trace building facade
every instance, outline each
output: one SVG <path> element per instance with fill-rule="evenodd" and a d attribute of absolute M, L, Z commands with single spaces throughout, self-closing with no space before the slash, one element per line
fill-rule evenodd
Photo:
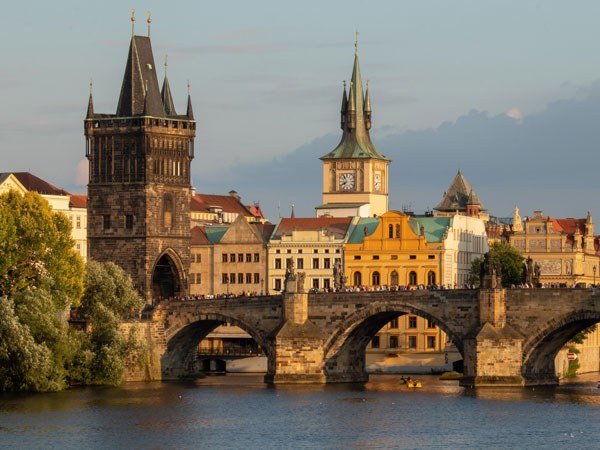
<path fill-rule="evenodd" d="M 91 92 L 84 127 L 86 142 L 86 156 L 89 161 L 88 208 L 88 237 L 90 258 L 99 261 L 112 261 L 119 265 L 131 276 L 135 286 L 146 299 L 186 295 L 189 291 L 188 279 L 190 259 L 190 167 L 194 154 L 195 123 L 189 94 L 186 114 L 178 115 L 175 110 L 166 72 L 161 93 L 149 36 L 132 35 L 116 114 L 101 114 L 94 111 Z"/>
<path fill-rule="evenodd" d="M 341 110 L 341 127 L 343 131 L 341 141 L 335 149 L 321 158 L 323 162 L 323 204 L 315 208 L 317 217 L 326 216 L 341 217 L 358 216 L 367 217 L 378 216 L 388 211 L 388 167 L 391 160 L 380 153 L 371 142 L 370 131 L 372 120 L 372 111 L 368 83 L 364 97 L 358 55 L 356 51 L 349 91 L 347 95 L 345 82 Z"/>
<path fill-rule="evenodd" d="M 509 236 L 509 243 L 527 258 L 531 257 L 540 267 L 540 283 L 565 284 L 570 287 L 579 283 L 594 284 L 600 279 L 600 268 L 599 237 L 594 235 L 594 225 L 589 211 L 586 218 L 573 218 L 559 219 L 543 216 L 542 211 L 535 211 L 533 217 L 526 217 L 523 223 L 516 208 L 513 229 Z"/>
<path fill-rule="evenodd" d="M 284 281 L 288 260 L 292 260 L 297 271 L 306 273 L 304 289 L 334 289 L 333 274 L 334 265 L 343 263 L 344 244 L 349 235 L 354 219 L 349 217 L 340 218 L 322 217 L 320 218 L 283 218 L 279 221 L 268 242 L 268 266 L 269 292 L 273 294 L 281 292 L 284 287 Z"/>

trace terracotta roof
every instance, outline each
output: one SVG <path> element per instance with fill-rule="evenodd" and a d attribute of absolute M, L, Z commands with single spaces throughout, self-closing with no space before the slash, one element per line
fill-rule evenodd
<path fill-rule="evenodd" d="M 209 243 L 205 230 L 206 229 L 202 226 L 196 226 L 191 229 L 191 243 L 192 245 L 197 244 L 209 244 Z"/>
<path fill-rule="evenodd" d="M 278 238 L 284 235 L 291 235 L 293 231 L 310 231 L 327 230 L 328 233 L 333 233 L 335 237 L 339 239 L 344 238 L 353 219 L 352 217 L 339 218 L 325 217 L 321 217 L 317 218 L 282 218 L 272 236 Z"/>
<path fill-rule="evenodd" d="M 53 195 L 71 195 L 67 191 L 59 188 L 43 180 L 28 172 L 11 172 L 27 190 L 30 191 L 36 192 L 40 194 Z"/>
<path fill-rule="evenodd" d="M 585 229 L 586 219 L 577 219 L 571 218 L 563 219 L 549 218 L 552 224 L 552 228 L 556 231 L 565 233 L 569 235 L 574 235 L 578 228 L 581 235 L 585 234 Z"/>
<path fill-rule="evenodd" d="M 245 205 L 245 206 L 251 214 L 255 217 L 260 219 L 264 219 L 264 216 L 260 207 L 260 205 L 256 204 L 254 205 Z"/>
<path fill-rule="evenodd" d="M 268 242 L 269 241 L 272 234 L 276 227 L 276 225 L 268 222 L 266 223 L 258 224 L 254 224 L 259 231 L 263 237 L 266 242 Z"/>
<path fill-rule="evenodd" d="M 236 213 L 245 216 L 253 216 L 251 212 L 237 199 L 230 195 L 219 195 L 197 194 L 192 198 L 191 205 L 191 210 L 195 212 L 209 212 L 209 207 L 220 207 L 224 212 L 231 213 Z"/>
<path fill-rule="evenodd" d="M 80 208 L 86 208 L 87 206 L 87 195 L 71 195 L 70 198 L 70 205 L 71 207 Z"/>

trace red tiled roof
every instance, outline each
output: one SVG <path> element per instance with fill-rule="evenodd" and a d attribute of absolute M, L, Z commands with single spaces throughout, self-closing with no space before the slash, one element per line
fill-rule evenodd
<path fill-rule="evenodd" d="M 224 212 L 231 213 L 236 213 L 245 216 L 252 216 L 251 212 L 237 199 L 230 195 L 219 195 L 197 194 L 192 198 L 191 205 L 191 210 L 195 212 L 209 212 L 209 207 L 220 207 Z"/>
<path fill-rule="evenodd" d="M 245 205 L 245 206 L 251 214 L 255 217 L 260 219 L 264 219 L 264 216 L 260 207 L 260 205 Z"/>
<path fill-rule="evenodd" d="M 262 224 L 256 224 L 256 226 L 259 231 L 267 242 L 268 242 L 276 226 L 275 224 L 269 223 L 264 223 Z"/>
<path fill-rule="evenodd" d="M 209 244 L 209 243 L 205 230 L 206 229 L 202 226 L 196 226 L 191 229 L 191 244 Z"/>
<path fill-rule="evenodd" d="M 343 238 L 346 234 L 353 218 L 351 217 L 338 218 L 326 217 L 321 217 L 317 218 L 282 218 L 276 230 L 276 236 L 279 237 L 283 235 L 291 235 L 293 231 L 317 231 L 322 229 L 334 234 L 335 238 Z"/>
<path fill-rule="evenodd" d="M 87 206 L 87 195 L 71 195 L 70 198 L 70 205 L 71 207 L 80 208 L 86 208 Z"/>
<path fill-rule="evenodd" d="M 36 192 L 40 194 L 53 195 L 70 195 L 68 192 L 53 185 L 43 180 L 28 172 L 11 172 L 27 190 Z"/>
<path fill-rule="evenodd" d="M 577 227 L 582 235 L 585 233 L 585 229 L 586 219 L 572 219 L 574 218 L 560 219 L 550 218 L 554 230 L 559 232 L 563 232 L 569 235 L 575 234 Z"/>

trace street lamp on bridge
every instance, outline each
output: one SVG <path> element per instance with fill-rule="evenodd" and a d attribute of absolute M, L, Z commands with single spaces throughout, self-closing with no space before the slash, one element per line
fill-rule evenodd
<path fill-rule="evenodd" d="M 593 269 L 594 279 L 593 284 L 595 288 L 596 283 L 595 281 L 596 277 L 596 273 L 597 269 L 596 264 L 594 264 Z"/>

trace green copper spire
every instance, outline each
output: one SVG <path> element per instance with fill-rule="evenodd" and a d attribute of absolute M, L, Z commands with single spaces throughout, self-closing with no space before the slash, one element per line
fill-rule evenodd
<path fill-rule="evenodd" d="M 346 111 L 342 111 L 342 126 L 343 134 L 340 142 L 334 150 L 320 158 L 321 160 L 332 159 L 354 159 L 358 158 L 371 159 L 376 159 L 389 161 L 389 159 L 380 153 L 371 142 L 369 131 L 371 127 L 371 105 L 370 98 L 367 87 L 367 94 L 363 97 L 363 89 L 358 56 L 358 40 L 355 41 L 355 56 L 347 103 Z"/>

